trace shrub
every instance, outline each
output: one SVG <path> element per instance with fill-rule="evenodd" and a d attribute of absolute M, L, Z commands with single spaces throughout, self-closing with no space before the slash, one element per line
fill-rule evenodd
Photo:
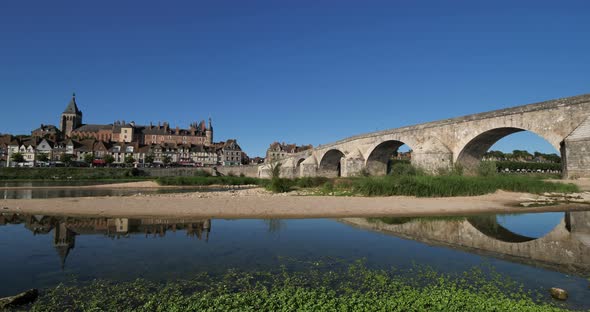
<path fill-rule="evenodd" d="M 289 192 L 294 184 L 294 181 L 289 179 L 281 178 L 272 178 L 270 182 L 266 187 L 269 191 L 271 191 L 275 193 L 282 193 Z"/>
<path fill-rule="evenodd" d="M 333 193 L 334 191 L 334 183 L 331 181 L 327 181 L 322 185 L 321 192 L 326 194 Z"/>
<path fill-rule="evenodd" d="M 479 176 L 487 177 L 496 175 L 497 174 L 497 170 L 496 163 L 492 161 L 481 161 L 479 164 L 477 172 Z"/>
<path fill-rule="evenodd" d="M 390 175 L 397 176 L 410 176 L 423 175 L 423 172 L 419 169 L 415 167 L 411 164 L 407 162 L 397 162 L 392 165 Z"/>
<path fill-rule="evenodd" d="M 321 186 L 329 180 L 328 178 L 324 177 L 303 177 L 296 180 L 296 186 L 300 187 L 301 188 L 310 188 L 317 187 Z"/>

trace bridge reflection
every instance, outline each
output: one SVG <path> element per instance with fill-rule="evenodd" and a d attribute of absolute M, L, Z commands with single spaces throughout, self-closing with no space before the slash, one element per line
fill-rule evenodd
<path fill-rule="evenodd" d="M 59 216 L 52 216 L 17 214 L 0 214 L 0 225 L 17 224 L 22 224 L 35 235 L 49 235 L 53 230 L 53 245 L 60 257 L 62 269 L 64 268 L 66 259 L 71 249 L 75 247 L 76 235 L 94 235 L 101 234 L 113 239 L 128 238 L 132 234 L 143 234 L 147 237 L 164 237 L 168 231 L 184 230 L 189 238 L 208 241 L 211 228 L 211 219 L 168 219 L 146 218 L 141 219 L 121 218 L 86 218 Z"/>
<path fill-rule="evenodd" d="M 590 275 L 590 212 L 567 212 L 556 227 L 547 234 L 539 238 L 528 237 L 513 232 L 499 224 L 495 216 L 432 218 L 348 218 L 338 220 L 344 223 L 357 227 L 422 242 L 431 245 L 451 248 L 510 261 L 544 268 L 565 273 L 586 276 Z"/>

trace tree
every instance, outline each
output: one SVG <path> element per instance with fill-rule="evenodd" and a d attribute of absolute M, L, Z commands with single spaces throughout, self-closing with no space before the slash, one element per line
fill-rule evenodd
<path fill-rule="evenodd" d="M 167 164 L 171 163 L 172 159 L 172 157 L 168 155 L 165 155 L 162 160 L 165 165 L 169 165 Z"/>
<path fill-rule="evenodd" d="M 73 159 L 73 155 L 69 154 L 62 154 L 60 158 L 61 161 L 67 165 L 71 164 L 71 163 Z"/>
<path fill-rule="evenodd" d="M 84 155 L 84 162 L 88 163 L 86 164 L 90 164 L 92 163 L 94 159 L 94 155 L 90 153 L 88 153 Z"/>
<path fill-rule="evenodd" d="M 533 158 L 533 154 L 532 156 L 528 151 L 524 150 L 513 150 L 512 154 L 515 159 L 520 160 L 529 160 Z"/>
<path fill-rule="evenodd" d="M 104 160 L 107 165 L 111 165 L 113 162 L 114 164 L 115 158 L 111 155 L 106 155 L 104 158 Z"/>
<path fill-rule="evenodd" d="M 49 158 L 47 154 L 43 153 L 42 153 L 38 155 L 37 154 L 37 159 L 38 161 L 45 162 L 49 161 Z"/>
<path fill-rule="evenodd" d="M 153 154 L 150 154 L 146 155 L 144 159 L 144 163 L 151 164 L 154 162 L 154 156 Z"/>
<path fill-rule="evenodd" d="M 14 153 L 11 157 L 13 162 L 20 163 L 25 162 L 25 160 L 24 156 L 20 153 L 16 152 L 18 153 Z"/>
<path fill-rule="evenodd" d="M 133 164 L 135 161 L 134 157 L 130 154 L 125 157 L 125 163 L 129 165 Z"/>
<path fill-rule="evenodd" d="M 492 151 L 489 151 L 484 154 L 484 158 L 495 158 L 499 160 L 501 160 L 505 158 L 506 156 L 503 152 L 494 150 L 490 150 Z"/>

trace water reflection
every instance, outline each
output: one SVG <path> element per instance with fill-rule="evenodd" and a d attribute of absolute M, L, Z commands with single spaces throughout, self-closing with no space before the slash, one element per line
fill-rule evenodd
<path fill-rule="evenodd" d="M 119 218 L 80 218 L 34 215 L 0 214 L 0 225 L 15 224 L 21 224 L 35 235 L 49 235 L 53 229 L 53 246 L 59 255 L 62 269 L 65 267 L 66 259 L 71 249 L 75 247 L 76 235 L 92 235 L 101 234 L 113 239 L 128 238 L 130 234 L 141 233 L 148 237 L 164 237 L 167 231 L 185 230 L 187 237 L 208 241 L 211 228 L 211 219 L 174 220 L 166 219 L 155 219 L 149 218 L 141 219 Z"/>
<path fill-rule="evenodd" d="M 519 234 L 518 229 L 497 222 L 501 219 L 494 216 L 477 219 L 469 217 L 347 219 L 339 220 L 318 219 L 268 220 L 245 219 L 237 220 L 130 218 L 83 217 L 0 214 L 0 244 L 0 275 L 6 283 L 0 283 L 0 297 L 10 295 L 32 287 L 51 287 L 75 277 L 78 282 L 100 278 L 121 282 L 142 278 L 158 282 L 184 278 L 205 272 L 212 275 L 227 273 L 227 269 L 252 270 L 274 270 L 286 264 L 280 259 L 296 259 L 287 269 L 299 270 L 297 263 L 312 263 L 320 259 L 336 259 L 334 266 L 366 258 L 368 267 L 383 269 L 411 269 L 415 264 L 426 265 L 442 272 L 462 272 L 483 263 L 493 266 L 499 273 L 510 276 L 530 289 L 545 289 L 556 286 L 567 289 L 572 294 L 568 302 L 589 309 L 586 278 L 590 272 L 590 250 L 584 239 L 590 232 L 590 212 L 573 212 L 567 214 L 553 215 L 558 225 L 545 236 L 525 241 L 498 239 L 498 231 L 483 233 L 481 223 L 491 229 L 503 227 L 507 231 Z M 216 235 L 209 235 L 214 222 Z M 526 215 L 514 217 L 526 219 Z"/>
<path fill-rule="evenodd" d="M 590 249 L 588 244 L 590 235 L 590 212 L 569 212 L 560 214 L 551 213 L 544 216 L 527 214 L 506 216 L 486 215 L 488 216 L 416 218 L 371 218 L 367 219 L 355 218 L 343 219 L 342 221 L 355 226 L 427 243 L 432 245 L 445 246 L 474 253 L 546 268 L 553 270 L 585 276 L 590 275 Z M 518 224 L 528 224 L 525 228 L 530 227 L 543 228 L 534 232 L 547 234 L 540 237 L 532 237 L 519 234 L 500 224 L 499 220 L 505 221 L 505 218 L 517 219 L 510 226 Z M 544 218 L 554 219 L 550 222 L 545 222 L 544 227 L 533 222 Z"/>

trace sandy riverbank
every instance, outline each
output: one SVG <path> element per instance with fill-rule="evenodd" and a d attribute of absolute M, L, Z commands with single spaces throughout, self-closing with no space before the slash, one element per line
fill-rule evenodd
<path fill-rule="evenodd" d="M 0 200 L 0 212 L 41 214 L 49 215 L 94 216 L 116 217 L 120 216 L 133 217 L 193 217 L 216 218 L 303 218 L 385 216 L 463 215 L 468 214 L 574 210 L 590 208 L 589 204 L 575 203 L 523 207 L 519 204 L 526 202 L 535 202 L 539 196 L 518 193 L 502 192 L 481 196 L 442 198 L 420 198 L 400 196 L 386 197 L 298 196 L 294 194 L 272 194 L 260 188 L 228 191 L 224 192 L 139 195 L 126 197 L 95 197 L 32 199 L 25 200 L 9 199 Z"/>
<path fill-rule="evenodd" d="M 0 187 L 0 190 L 51 190 L 86 189 L 138 189 L 136 190 L 145 189 L 195 189 L 222 188 L 230 188 L 251 187 L 253 186 L 239 186 L 217 185 L 187 185 L 177 186 L 173 185 L 169 186 L 163 186 L 154 181 L 139 181 L 135 182 L 130 182 L 105 184 L 87 185 L 75 186 L 77 185 L 39 186 L 6 186 Z"/>

